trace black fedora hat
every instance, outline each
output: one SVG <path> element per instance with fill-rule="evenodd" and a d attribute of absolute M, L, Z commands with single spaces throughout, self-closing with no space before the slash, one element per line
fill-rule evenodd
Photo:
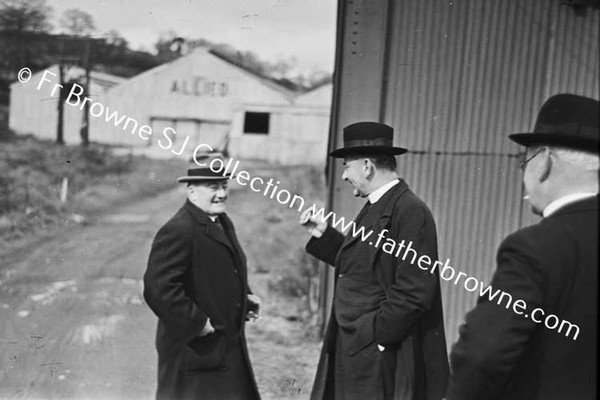
<path fill-rule="evenodd" d="M 335 150 L 330 153 L 331 157 L 342 158 L 348 155 L 364 154 L 367 155 L 399 155 L 407 152 L 407 149 L 393 146 L 393 128 L 385 124 L 374 122 L 359 122 L 346 126 L 343 130 L 343 135 L 344 147 Z"/>
<path fill-rule="evenodd" d="M 556 145 L 598 153 L 599 148 L 600 130 L 599 120 L 600 108 L 600 102 L 594 99 L 572 94 L 559 94 L 551 97 L 544 103 L 538 115 L 533 132 L 512 134 L 508 137 L 515 142 L 523 146 L 538 145 Z"/>
<path fill-rule="evenodd" d="M 206 181 L 224 180 L 228 179 L 233 175 L 226 170 L 226 161 L 221 153 L 215 152 L 207 153 L 195 156 L 195 162 L 201 166 L 194 168 L 187 169 L 187 175 L 178 178 L 177 181 L 183 183 Z M 227 171 L 224 174 L 223 171 Z"/>

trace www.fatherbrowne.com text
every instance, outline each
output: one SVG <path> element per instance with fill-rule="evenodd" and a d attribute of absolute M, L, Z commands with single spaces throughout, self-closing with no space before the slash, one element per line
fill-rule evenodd
<path fill-rule="evenodd" d="M 479 296 L 485 300 L 497 303 L 500 307 L 504 302 L 506 310 L 512 307 L 513 312 L 536 323 L 576 340 L 580 332 L 579 326 L 551 314 L 546 314 L 542 308 L 535 308 L 529 312 L 527 303 L 521 299 L 514 300 L 510 294 L 499 289 L 495 290 L 478 279 L 452 267 L 448 258 L 445 262 L 432 260 L 428 255 L 418 255 L 418 249 L 413 249 L 413 241 L 397 240 L 385 236 L 389 231 L 385 229 L 378 233 L 375 241 L 373 230 L 366 230 L 363 226 L 357 227 L 353 220 L 348 221 L 331 211 L 327 213 L 324 208 L 313 203 L 309 206 L 313 215 L 329 223 L 335 228 L 352 235 L 378 249 L 403 261 L 409 258 L 411 264 L 426 272 L 433 274 L 437 271 L 443 280 L 462 286 L 469 292 L 478 292 Z M 210 169 L 219 174 L 229 175 L 229 179 L 235 179 L 241 186 L 249 186 L 251 190 L 290 208 L 295 208 L 299 213 L 305 210 L 305 201 L 302 196 L 280 188 L 281 182 L 256 176 L 252 177 L 248 171 L 240 169 L 240 162 L 231 158 L 226 163 L 220 159 L 213 159 L 209 165 Z M 145 141 L 149 141 L 153 134 L 151 127 L 145 124 L 141 124 L 134 118 L 110 109 L 100 102 L 96 102 L 84 95 L 85 91 L 81 85 L 73 84 L 65 99 L 65 103 L 82 111 L 88 102 L 91 117 L 102 119 L 108 124 L 134 135 Z M 156 141 L 161 149 L 171 151 L 174 155 L 181 156 L 189 144 L 190 136 L 185 137 L 180 148 L 174 149 L 172 136 L 178 133 L 171 127 L 165 127 L 161 133 L 162 137 Z M 51 82 L 57 75 L 45 69 L 35 88 L 39 91 L 43 88 L 49 91 L 50 97 L 56 97 L 63 86 L 56 82 Z M 192 159 L 198 166 L 207 166 L 198 159 L 198 155 L 215 150 L 209 144 L 201 143 L 194 148 Z M 25 67 L 18 72 L 18 80 L 26 84 L 32 77 L 31 69 Z"/>

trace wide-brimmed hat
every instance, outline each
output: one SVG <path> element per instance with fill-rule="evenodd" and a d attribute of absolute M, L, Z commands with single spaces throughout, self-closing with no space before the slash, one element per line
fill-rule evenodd
<path fill-rule="evenodd" d="M 373 122 L 359 122 L 346 126 L 343 130 L 343 137 L 344 147 L 335 150 L 330 153 L 330 156 L 340 158 L 350 155 L 362 154 L 367 155 L 399 155 L 407 152 L 407 149 L 393 146 L 393 140 L 394 132 L 392 127 L 381 123 Z"/>
<path fill-rule="evenodd" d="M 229 178 L 233 175 L 228 172 L 223 173 L 224 169 L 226 172 L 226 161 L 222 153 L 212 152 L 213 153 L 208 153 L 196 155 L 194 161 L 200 166 L 193 168 L 187 169 L 187 175 L 178 178 L 177 181 L 183 183 L 206 181 L 224 180 Z"/>
<path fill-rule="evenodd" d="M 540 145 L 557 145 L 597 153 L 599 149 L 600 129 L 599 115 L 600 111 L 600 102 L 594 99 L 572 94 L 559 94 L 551 97 L 544 103 L 538 115 L 533 131 L 529 133 L 520 133 L 509 135 L 510 139 L 523 146 Z"/>

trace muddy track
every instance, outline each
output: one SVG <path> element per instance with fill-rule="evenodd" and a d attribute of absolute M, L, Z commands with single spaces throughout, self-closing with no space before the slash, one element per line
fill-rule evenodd
<path fill-rule="evenodd" d="M 141 280 L 152 239 L 159 226 L 171 216 L 183 202 L 183 193 L 180 188 L 159 196 L 116 208 L 109 214 L 97 218 L 92 224 L 65 230 L 57 237 L 35 243 L 0 259 L 0 398 L 38 398 L 153 399 L 155 387 L 156 359 L 153 342 L 156 319 L 143 302 Z M 272 306 L 267 308 L 261 321 L 248 327 L 249 346 L 261 390 L 265 399 L 307 398 L 318 355 L 318 342 L 305 340 L 301 324 L 287 321 Z M 254 278 L 260 294 L 266 295 L 266 276 Z M 236 202 L 244 203 L 243 193 L 231 195 Z"/>

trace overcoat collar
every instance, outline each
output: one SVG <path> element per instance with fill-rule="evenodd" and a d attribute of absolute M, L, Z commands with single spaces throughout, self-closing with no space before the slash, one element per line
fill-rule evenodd
<path fill-rule="evenodd" d="M 370 238 L 374 235 L 376 235 L 387 226 L 392 214 L 394 206 L 398 198 L 404 194 L 408 190 L 408 186 L 403 179 L 399 178 L 399 183 L 394 186 L 387 192 L 374 204 L 370 207 L 377 207 L 377 211 L 379 216 L 373 226 L 364 226 L 365 234 L 370 230 L 374 231 Z M 352 236 L 352 229 L 351 227 L 342 246 L 342 250 L 361 238 L 360 233 L 355 237 Z M 355 229 L 360 229 L 361 225 L 359 223 Z M 376 250 L 373 246 L 372 250 Z"/>
<path fill-rule="evenodd" d="M 207 235 L 211 238 L 223 244 L 236 255 L 237 249 L 234 249 L 234 244 L 228 238 L 225 231 L 232 232 L 232 224 L 228 217 L 224 214 L 220 215 L 220 220 L 223 227 L 223 230 L 218 227 L 204 211 L 194 205 L 187 199 L 183 207 L 187 212 L 191 214 L 194 219 L 199 225 L 203 226 Z M 230 234 L 229 236 L 235 236 Z"/>
<path fill-rule="evenodd" d="M 600 194 L 597 194 L 596 196 L 580 200 L 563 206 L 547 217 L 543 219 L 545 220 L 550 219 L 556 216 L 567 214 L 575 213 L 583 211 L 598 211 L 600 200 Z"/>

